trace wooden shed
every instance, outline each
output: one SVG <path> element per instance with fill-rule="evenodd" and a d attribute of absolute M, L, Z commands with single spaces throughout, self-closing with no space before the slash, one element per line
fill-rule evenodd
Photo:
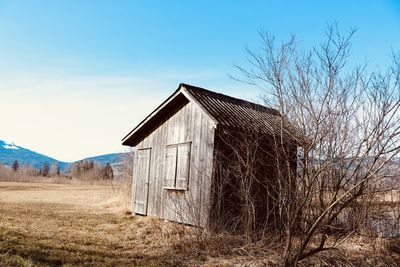
<path fill-rule="evenodd" d="M 220 177 L 228 167 L 229 163 L 217 164 L 217 160 L 222 161 L 231 153 L 233 147 L 227 147 L 222 137 L 228 133 L 233 136 L 243 132 L 260 134 L 264 136 L 285 135 L 291 131 L 291 125 L 282 119 L 278 111 L 267 107 L 186 84 L 180 84 L 177 90 L 128 134 L 122 140 L 123 145 L 134 147 L 134 164 L 132 194 L 132 210 L 136 214 L 157 216 L 169 220 L 199 226 L 209 226 L 213 220 L 229 220 L 237 215 L 239 203 L 234 203 L 239 200 L 234 196 L 235 182 L 224 190 L 223 201 L 216 202 L 216 194 L 221 188 L 216 184 L 221 182 Z M 273 180 L 274 167 L 276 163 L 266 155 L 257 153 L 257 157 L 268 163 L 257 171 L 262 176 Z M 258 214 L 263 214 L 266 207 L 271 207 L 271 203 L 264 203 L 267 192 L 258 189 L 253 193 L 260 195 L 257 201 L 259 208 Z M 289 146 L 295 158 L 296 145 Z M 219 156 L 218 151 L 222 153 L 223 157 Z"/>

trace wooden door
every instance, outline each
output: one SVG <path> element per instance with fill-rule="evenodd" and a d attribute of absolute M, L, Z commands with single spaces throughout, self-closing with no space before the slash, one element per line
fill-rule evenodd
<path fill-rule="evenodd" d="M 137 159 L 135 175 L 134 179 L 135 179 L 134 205 L 134 212 L 138 214 L 146 215 L 147 213 L 148 200 L 149 184 L 150 168 L 151 152 L 151 148 L 146 149 L 139 149 L 137 152 Z"/>

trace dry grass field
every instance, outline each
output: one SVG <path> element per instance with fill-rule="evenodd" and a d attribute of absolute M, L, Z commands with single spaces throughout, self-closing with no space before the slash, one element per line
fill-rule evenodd
<path fill-rule="evenodd" d="M 279 257 L 275 246 L 270 237 L 256 243 L 247 244 L 242 237 L 207 234 L 198 235 L 196 229 L 148 217 L 132 216 L 127 214 L 115 197 L 112 187 L 105 185 L 90 185 L 0 182 L 0 266 L 201 266 L 231 266 L 235 264 L 247 266 L 263 266 L 274 265 Z M 375 244 L 358 239 L 352 241 L 358 244 L 348 243 L 345 249 L 322 254 L 310 262 L 303 262 L 301 266 L 307 266 L 312 263 L 318 266 L 382 266 L 396 264 L 393 254 L 384 254 L 388 261 L 382 263 L 382 251 L 376 248 Z"/>
<path fill-rule="evenodd" d="M 201 249 L 198 242 L 193 242 L 192 238 L 197 240 L 198 236 L 190 233 L 190 228 L 148 217 L 132 216 L 127 213 L 115 199 L 111 186 L 66 184 L 22 183 L 0 182 L 0 266 L 164 266 L 213 264 L 214 263 L 230 265 L 231 246 L 240 247 L 242 241 L 231 240 L 231 244 L 224 247 L 210 247 L 206 249 Z M 226 255 L 226 259 L 219 259 L 220 255 Z M 244 254 L 240 251 L 237 255 Z"/>

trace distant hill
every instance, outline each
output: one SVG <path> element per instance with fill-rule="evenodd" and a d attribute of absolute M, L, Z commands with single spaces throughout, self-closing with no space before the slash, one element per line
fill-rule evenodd
<path fill-rule="evenodd" d="M 16 145 L 13 143 L 0 140 L 0 163 L 6 165 L 11 166 L 14 161 L 18 160 L 19 164 L 22 165 L 28 164 L 33 167 L 40 169 L 44 163 L 48 163 L 50 165 L 55 164 L 59 165 L 60 169 L 61 170 L 65 169 L 68 163 L 56 160 L 56 159 L 47 156 L 30 150 Z"/>
<path fill-rule="evenodd" d="M 108 163 L 112 163 L 111 164 L 120 162 L 121 161 L 121 157 L 126 153 L 111 153 L 113 154 L 108 154 L 102 155 L 86 158 L 83 160 L 91 160 L 101 165 L 104 165 Z"/>
<path fill-rule="evenodd" d="M 9 166 L 11 166 L 14 161 L 17 160 L 21 166 L 27 164 L 38 169 L 42 167 L 44 163 L 48 163 L 50 166 L 54 163 L 60 167 L 60 170 L 65 170 L 72 162 L 63 162 L 45 155 L 38 153 L 14 144 L 13 142 L 9 142 L 0 140 L 0 163 Z M 104 165 L 108 163 L 116 163 L 121 161 L 121 156 L 125 153 L 114 153 L 85 158 L 85 160 L 91 160 L 95 162 L 100 165 Z"/>

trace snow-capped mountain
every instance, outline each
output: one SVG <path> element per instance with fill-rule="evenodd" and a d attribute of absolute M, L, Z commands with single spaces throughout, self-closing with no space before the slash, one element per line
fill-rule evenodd
<path fill-rule="evenodd" d="M 60 171 L 66 169 L 70 163 L 68 162 L 63 162 L 45 155 L 35 152 L 23 147 L 17 145 L 12 142 L 0 140 L 0 163 L 6 165 L 11 166 L 14 161 L 17 160 L 21 166 L 27 164 L 38 169 L 42 167 L 44 163 L 51 165 L 55 163 L 60 167 Z M 109 154 L 86 158 L 86 160 L 91 160 L 95 162 L 100 165 L 104 165 L 109 162 L 114 163 L 120 161 L 120 158 L 123 153 L 112 153 L 114 154 Z"/>
<path fill-rule="evenodd" d="M 16 145 L 12 142 L 8 142 L 6 141 L 0 140 L 0 163 L 10 166 L 15 160 L 18 160 L 19 164 L 22 165 L 28 164 L 33 167 L 37 168 L 41 168 L 45 162 L 50 165 L 55 164 L 59 165 L 61 170 L 66 167 L 67 163 L 63 162 L 47 156 Z"/>
<path fill-rule="evenodd" d="M 20 147 L 16 146 L 13 142 L 1 141 L 0 139 L 0 142 L 3 142 L 3 148 L 8 149 L 20 149 Z"/>

